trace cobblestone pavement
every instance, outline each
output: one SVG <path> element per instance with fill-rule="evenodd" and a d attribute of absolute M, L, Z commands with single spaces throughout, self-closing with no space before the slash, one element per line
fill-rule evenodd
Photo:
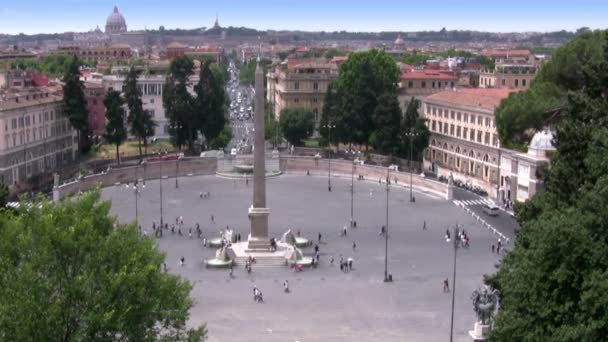
<path fill-rule="evenodd" d="M 416 203 L 409 203 L 407 189 L 395 188 L 390 192 L 389 221 L 389 271 L 394 277 L 394 283 L 383 283 L 384 261 L 384 238 L 378 235 L 385 220 L 386 200 L 385 186 L 370 182 L 355 181 L 354 209 L 358 228 L 350 230 L 346 239 L 337 233 L 350 219 L 350 179 L 332 179 L 333 191 L 327 192 L 327 178 L 284 175 L 267 181 L 267 197 L 271 213 L 270 218 L 271 234 L 278 237 L 289 227 L 301 230 L 303 236 L 316 240 L 320 231 L 324 240 L 320 246 L 321 264 L 318 268 L 295 273 L 285 268 L 255 268 L 250 276 L 242 269 L 235 269 L 235 277 L 230 279 L 227 270 L 212 270 L 204 268 L 202 260 L 215 254 L 213 250 L 202 247 L 202 242 L 186 237 L 167 234 L 157 242 L 167 255 L 167 264 L 170 270 L 187 278 L 194 283 L 192 295 L 197 302 L 191 311 L 191 324 L 207 323 L 211 342 L 222 341 L 325 341 L 445 341 L 449 339 L 451 295 L 442 291 L 443 280 L 448 277 L 452 288 L 453 248 L 443 239 L 447 225 L 461 223 L 470 235 L 470 248 L 459 249 L 454 329 L 455 341 L 470 341 L 468 330 L 472 329 L 475 318 L 469 298 L 472 291 L 482 283 L 482 275 L 493 271 L 498 258 L 489 249 L 495 238 L 452 202 L 416 193 Z M 173 223 L 180 214 L 188 228 L 198 221 L 203 228 L 205 237 L 216 237 L 220 229 L 228 225 L 245 238 L 248 231 L 247 209 L 251 205 L 252 185 L 212 176 L 179 178 L 179 189 L 175 188 L 175 179 L 163 179 L 163 212 L 165 222 Z M 103 189 L 103 197 L 112 200 L 112 211 L 123 222 L 133 221 L 135 214 L 135 192 L 122 185 Z M 150 232 L 151 222 L 160 220 L 159 181 L 148 181 L 138 200 L 141 225 Z M 328 263 L 332 255 L 338 262 L 340 255 L 354 258 L 354 270 L 346 274 Z M 265 304 L 254 304 L 251 289 L 254 284 L 264 293 Z M 284 294 L 283 280 L 289 280 L 292 293 Z M 199 199 L 200 191 L 210 191 L 210 199 Z M 180 268 L 178 259 L 185 256 L 186 264 Z M 215 223 L 211 223 L 209 215 L 214 215 Z M 428 230 L 422 229 L 424 221 Z M 356 251 L 351 247 L 356 241 Z"/>

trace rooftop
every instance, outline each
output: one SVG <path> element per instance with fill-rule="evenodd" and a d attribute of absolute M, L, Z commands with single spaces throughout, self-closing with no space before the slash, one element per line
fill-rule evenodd
<path fill-rule="evenodd" d="M 19 91 L 11 90 L 0 92 L 0 111 L 10 110 L 15 109 L 37 105 L 45 104 L 62 101 L 63 95 L 58 92 L 58 88 L 54 87 L 36 87 L 32 88 L 20 89 Z"/>
<path fill-rule="evenodd" d="M 418 71 L 410 72 L 406 71 L 401 74 L 401 79 L 406 80 L 456 80 L 458 79 L 456 75 L 452 73 L 442 72 L 427 69 L 423 71 Z"/>
<path fill-rule="evenodd" d="M 463 88 L 461 89 L 443 91 L 426 97 L 425 101 L 432 102 L 440 102 L 446 104 L 457 105 L 482 109 L 492 111 L 498 106 L 503 99 L 507 97 L 514 90 L 508 89 L 493 89 L 471 88 Z"/>
<path fill-rule="evenodd" d="M 514 50 L 508 49 L 485 49 L 480 52 L 480 56 L 481 55 L 489 57 L 512 56 L 526 56 L 531 54 L 529 50 L 523 49 Z"/>

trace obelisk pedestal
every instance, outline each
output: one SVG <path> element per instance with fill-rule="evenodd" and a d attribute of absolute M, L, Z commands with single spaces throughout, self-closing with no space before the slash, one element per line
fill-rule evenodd
<path fill-rule="evenodd" d="M 248 238 L 248 246 L 247 250 L 250 252 L 261 251 L 268 251 L 270 248 L 270 242 L 268 232 L 268 217 L 270 213 L 270 209 L 266 207 L 265 168 L 265 159 L 264 118 L 265 113 L 264 108 L 264 77 L 262 68 L 258 61 L 255 73 L 255 93 L 254 144 L 253 192 L 253 204 L 249 210 L 249 216 L 251 224 L 250 234 Z"/>

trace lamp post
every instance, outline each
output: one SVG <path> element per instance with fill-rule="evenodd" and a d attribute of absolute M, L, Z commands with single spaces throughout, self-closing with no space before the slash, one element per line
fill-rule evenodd
<path fill-rule="evenodd" d="M 453 340 L 453 332 L 454 316 L 455 294 L 456 269 L 457 262 L 457 252 L 461 241 L 459 233 L 460 233 L 460 225 L 456 224 L 453 228 L 453 246 L 454 250 L 453 261 L 453 269 L 452 288 L 451 311 L 450 335 L 450 342 L 454 341 Z M 449 237 L 445 241 L 450 242 Z"/>
<path fill-rule="evenodd" d="M 386 194 L 386 211 L 385 234 L 385 261 L 384 278 L 384 282 L 389 282 L 390 280 L 388 274 L 388 234 L 389 224 L 388 226 L 389 220 L 389 193 L 390 171 L 390 167 L 387 167 L 387 171 Z"/>
<path fill-rule="evenodd" d="M 414 202 L 415 200 L 413 196 L 413 190 L 412 192 L 413 182 L 413 173 L 412 169 L 413 153 L 413 139 L 419 135 L 420 134 L 416 132 L 415 133 L 413 129 L 409 129 L 411 130 L 405 134 L 409 139 L 410 145 L 410 158 L 409 162 L 410 180 L 410 190 L 409 194 L 410 202 Z"/>
<path fill-rule="evenodd" d="M 334 125 L 329 123 L 323 126 L 328 129 L 328 144 L 329 148 L 328 157 L 328 190 L 330 193 L 332 188 L 331 185 L 331 151 L 332 153 L 331 145 L 331 129 L 337 127 Z"/>
<path fill-rule="evenodd" d="M 350 217 L 350 228 L 354 227 L 354 176 L 355 164 L 357 159 L 356 159 L 352 161 L 351 180 L 351 198 Z"/>
<path fill-rule="evenodd" d="M 162 162 L 163 164 L 162 155 L 160 151 L 159 153 L 159 171 L 160 175 L 159 179 L 159 183 L 160 203 L 160 218 L 161 230 L 164 226 L 163 219 L 163 201 L 162 182 Z"/>
<path fill-rule="evenodd" d="M 145 188 L 145 184 L 142 185 L 140 190 L 140 185 L 138 180 L 136 179 L 134 184 L 133 187 L 135 198 L 135 212 L 136 224 L 138 224 L 138 197 L 140 196 L 140 192 Z"/>
<path fill-rule="evenodd" d="M 179 160 L 180 158 L 178 154 L 176 161 L 176 165 L 175 182 L 175 188 L 178 188 L 178 178 L 179 164 Z"/>

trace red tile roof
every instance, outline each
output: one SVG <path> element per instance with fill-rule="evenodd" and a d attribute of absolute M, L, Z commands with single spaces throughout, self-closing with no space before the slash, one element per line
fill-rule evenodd
<path fill-rule="evenodd" d="M 486 110 L 494 111 L 503 99 L 507 97 L 514 90 L 508 89 L 493 89 L 471 88 L 465 88 L 461 89 L 444 91 L 426 97 L 425 101 L 434 102 L 439 102 L 450 105 L 457 105 L 470 107 L 474 107 Z"/>

